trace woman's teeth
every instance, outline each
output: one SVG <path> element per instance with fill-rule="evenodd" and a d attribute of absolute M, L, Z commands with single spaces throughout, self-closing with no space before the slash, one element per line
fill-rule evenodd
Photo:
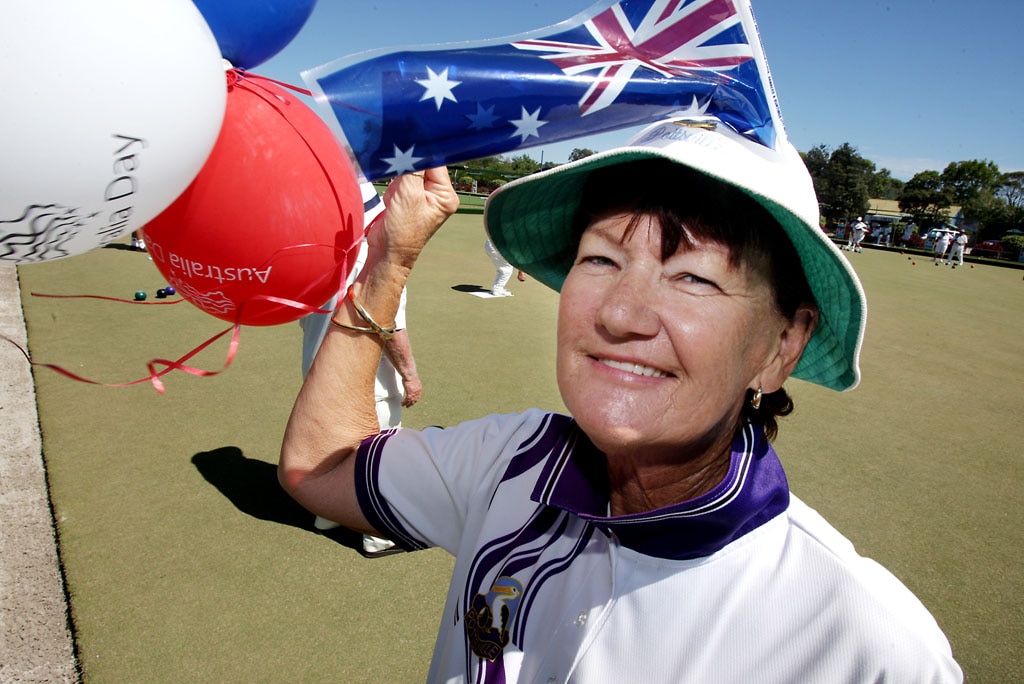
<path fill-rule="evenodd" d="M 649 377 L 668 377 L 669 374 L 654 368 L 631 362 L 623 362 L 604 359 L 600 359 L 600 362 L 613 368 L 638 375 Z"/>

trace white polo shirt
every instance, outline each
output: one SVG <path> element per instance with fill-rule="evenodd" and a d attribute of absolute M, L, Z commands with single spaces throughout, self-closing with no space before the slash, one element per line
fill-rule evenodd
<path fill-rule="evenodd" d="M 694 500 L 638 515 L 609 518 L 604 458 L 569 417 L 533 410 L 517 415 L 491 416 L 447 429 L 389 431 L 363 442 L 356 465 L 359 502 L 371 523 L 409 550 L 439 545 L 457 557 L 429 676 L 429 682 L 748 682 L 789 684 L 809 682 L 959 682 L 963 679 L 944 636 L 927 610 L 895 577 L 875 562 L 858 556 L 849 541 L 790 493 L 782 467 L 759 427 L 746 426 L 735 439 L 729 474 L 717 488 Z"/>

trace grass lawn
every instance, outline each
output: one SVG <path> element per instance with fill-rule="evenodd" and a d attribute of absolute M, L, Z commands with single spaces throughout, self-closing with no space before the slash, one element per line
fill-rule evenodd
<path fill-rule="evenodd" d="M 176 372 L 166 377 L 167 393 L 160 396 L 147 384 L 114 389 L 74 382 L 43 368 L 35 372 L 44 449 L 84 678 L 90 684 L 141 682 L 423 681 L 452 563 L 442 551 L 428 551 L 368 561 L 346 547 L 301 529 L 308 520 L 274 489 L 274 469 L 283 428 L 300 381 L 300 332 L 296 323 L 269 328 L 244 328 L 236 361 L 223 374 L 202 378 Z M 843 395 L 791 380 L 797 411 L 782 423 L 777 446 L 796 493 L 907 584 L 935 614 L 971 682 L 1023 682 L 1024 580 L 1017 557 L 1024 546 L 1024 427 L 1019 406 L 1024 395 L 1024 283 L 1021 271 L 990 266 L 952 270 L 890 251 L 867 250 L 849 257 L 864 280 L 870 306 L 861 388 Z M 511 283 L 513 299 L 480 299 L 467 291 L 489 287 L 493 277 L 479 213 L 455 216 L 426 250 L 410 284 L 409 327 L 424 386 L 423 400 L 403 416 L 408 427 L 449 424 L 486 413 L 562 407 L 554 379 L 554 336 L 557 296 L 532 280 Z M 31 351 L 36 362 L 58 364 L 88 378 L 113 383 L 144 377 L 146 361 L 177 357 L 228 326 L 188 305 L 152 306 L 30 296 L 30 292 L 131 297 L 136 290 L 154 291 L 165 284 L 146 255 L 111 247 L 65 260 L 19 267 Z M 217 371 L 226 359 L 224 339 L 192 360 L 194 366 Z"/>

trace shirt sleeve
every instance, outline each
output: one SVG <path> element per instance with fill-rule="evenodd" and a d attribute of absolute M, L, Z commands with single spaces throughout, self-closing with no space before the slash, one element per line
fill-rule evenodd
<path fill-rule="evenodd" d="M 545 412 L 531 409 L 523 414 L 493 415 L 445 429 L 433 427 L 421 431 L 403 428 L 383 432 L 364 441 L 359 450 L 356 463 L 356 485 L 358 500 L 364 514 L 371 524 L 407 551 L 440 546 L 455 555 L 468 528 L 485 516 L 492 495 L 521 444 L 526 441 Z"/>

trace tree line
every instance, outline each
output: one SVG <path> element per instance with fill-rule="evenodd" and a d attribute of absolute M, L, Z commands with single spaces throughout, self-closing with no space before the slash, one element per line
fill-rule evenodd
<path fill-rule="evenodd" d="M 960 206 L 964 221 L 977 227 L 976 240 L 999 239 L 1009 231 L 1024 229 L 1024 172 L 1002 173 L 994 162 L 981 160 L 951 162 L 942 171 L 928 170 L 917 173 L 907 183 L 894 178 L 888 169 L 876 170 L 875 164 L 862 156 L 847 142 L 832 150 L 821 144 L 801 155 L 812 177 L 824 217 L 829 223 L 866 213 L 871 198 L 897 200 L 901 210 L 923 229 L 943 225 L 949 221 L 945 210 L 952 206 Z"/>
<path fill-rule="evenodd" d="M 825 226 L 834 225 L 837 221 L 867 214 L 871 198 L 897 200 L 903 213 L 922 229 L 945 224 L 948 220 L 945 209 L 960 205 L 964 221 L 978 227 L 975 240 L 1000 239 L 1010 231 L 1024 230 L 1024 171 L 1002 173 L 994 162 L 982 160 L 952 162 L 942 171 L 929 170 L 920 172 L 905 182 L 893 177 L 887 168 L 877 169 L 874 163 L 860 155 L 849 142 L 834 149 L 819 144 L 801 155 L 813 180 Z M 492 156 L 452 167 L 456 185 L 464 188 L 475 182 L 479 192 L 488 192 L 512 179 L 557 166 L 554 162 L 541 163 L 524 154 L 519 156 Z M 570 163 L 595 153 L 590 148 L 576 148 L 569 156 Z"/>
<path fill-rule="evenodd" d="M 454 165 L 449 167 L 456 188 L 463 191 L 475 184 L 476 192 L 488 193 L 513 179 L 559 166 L 556 162 L 540 163 L 524 153 L 524 155 L 507 157 L 503 155 L 487 157 L 467 162 L 461 165 Z M 567 161 L 573 162 L 596 153 L 588 148 L 574 148 Z"/>

